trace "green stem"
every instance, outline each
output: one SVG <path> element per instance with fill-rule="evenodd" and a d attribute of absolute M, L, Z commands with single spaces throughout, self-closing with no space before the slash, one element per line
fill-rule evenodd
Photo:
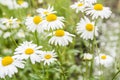
<path fill-rule="evenodd" d="M 36 30 L 34 34 L 36 41 L 37 45 L 39 45 L 39 41 L 37 32 Z"/>
<path fill-rule="evenodd" d="M 62 72 L 63 78 L 63 80 L 66 80 L 65 74 L 62 64 L 63 64 L 62 61 L 62 55 L 61 57 L 62 52 L 58 51 L 62 49 L 58 46 L 57 45 L 57 50 L 56 48 L 59 58 L 59 63 L 58 64 Z"/>
<path fill-rule="evenodd" d="M 50 79 L 49 78 L 49 74 L 48 72 L 49 68 L 48 70 L 48 64 L 46 67 L 46 80 Z"/>
<path fill-rule="evenodd" d="M 114 80 L 116 76 L 120 73 L 120 69 L 114 76 L 112 79 L 113 80 Z"/>
<path fill-rule="evenodd" d="M 63 76 L 63 80 L 66 80 L 65 73 L 63 68 L 61 62 L 57 62 L 57 63 L 59 66 L 62 72 Z"/>
<path fill-rule="evenodd" d="M 13 41 L 13 42 L 17 48 L 17 46 L 18 46 L 15 40 L 11 34 L 10 37 L 11 41 Z M 10 25 L 10 33 L 12 33 L 12 29 Z"/>
<path fill-rule="evenodd" d="M 86 80 L 88 79 L 88 71 L 89 65 L 88 67 L 88 62 L 86 60 Z"/>

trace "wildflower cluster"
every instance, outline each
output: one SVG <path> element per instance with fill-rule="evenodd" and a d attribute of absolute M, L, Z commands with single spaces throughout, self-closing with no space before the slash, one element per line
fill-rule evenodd
<path fill-rule="evenodd" d="M 103 72 L 104 74 L 103 68 L 108 68 L 113 67 L 113 65 L 115 61 L 115 56 L 102 52 L 101 47 L 105 46 L 103 41 L 103 44 L 99 43 L 103 36 L 101 35 L 103 26 L 102 20 L 110 18 L 112 12 L 109 7 L 105 7 L 104 5 L 100 3 L 96 0 L 79 0 L 70 5 L 69 6 L 70 10 L 75 10 L 76 14 L 80 21 L 76 23 L 73 32 L 71 32 L 67 28 L 68 26 L 66 24 L 72 25 L 72 23 L 66 22 L 66 17 L 59 14 L 59 11 L 54 10 L 55 6 L 51 6 L 50 3 L 47 8 L 37 7 L 35 6 L 37 5 L 41 5 L 44 0 L 38 0 L 39 3 L 28 3 L 31 1 L 19 0 L 1 0 L 0 2 L 3 6 L 7 6 L 8 9 L 12 11 L 16 10 L 17 12 L 17 9 L 21 11 L 20 13 L 25 10 L 29 10 L 30 7 L 30 12 L 28 11 L 26 15 L 22 17 L 23 16 L 19 15 L 20 19 L 19 18 L 14 16 L 0 18 L 0 34 L 3 38 L 3 42 L 6 44 L 4 40 L 9 40 L 9 38 L 11 42 L 6 42 L 10 45 L 7 46 L 13 51 L 9 52 L 13 54 L 5 54 L 4 56 L 0 57 L 0 78 L 12 77 L 17 73 L 19 73 L 19 68 L 23 70 L 28 66 L 25 65 L 29 64 L 29 67 L 32 66 L 34 72 L 35 70 L 38 75 L 38 73 L 43 74 L 42 77 L 40 75 L 38 79 L 49 80 L 50 74 L 48 74 L 54 71 L 58 72 L 61 74 L 56 74 L 60 80 L 67 80 L 69 79 L 68 75 L 71 76 L 74 72 L 75 71 L 80 71 L 79 72 L 81 76 L 77 79 L 81 80 L 96 79 L 99 79 L 93 76 L 100 75 L 100 79 L 103 78 Z M 51 64 L 56 69 L 48 69 L 48 67 L 51 68 Z M 32 5 L 36 7 L 35 9 L 32 9 Z M 71 58 L 71 61 L 67 60 L 67 58 Z M 68 67 L 74 71 L 69 71 Z M 81 64 L 78 69 L 77 65 Z M 77 59 L 81 59 L 80 63 Z M 40 73 L 38 69 L 42 69 Z M 103 48 L 107 50 L 109 48 Z M 73 62 L 76 65 L 72 65 Z M 40 65 L 38 66 L 36 68 L 36 65 Z M 76 62 L 73 60 L 77 60 Z M 5 13 L 2 14 L 6 15 Z M 64 9 L 64 7 L 61 8 Z M 87 48 L 86 46 L 87 43 Z M 10 47 L 12 46 L 13 48 Z M 110 48 L 108 51 L 109 52 Z"/>

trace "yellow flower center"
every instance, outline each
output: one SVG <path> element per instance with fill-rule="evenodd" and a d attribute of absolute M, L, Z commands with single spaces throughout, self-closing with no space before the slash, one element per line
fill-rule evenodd
<path fill-rule="evenodd" d="M 93 31 L 93 27 L 94 28 L 92 24 L 91 23 L 87 23 L 89 24 L 86 24 L 86 30 L 91 31 Z"/>
<path fill-rule="evenodd" d="M 42 20 L 43 19 L 39 16 L 35 16 L 33 19 L 33 21 L 35 24 L 39 24 Z"/>
<path fill-rule="evenodd" d="M 47 15 L 48 15 L 49 12 L 45 11 L 44 14 Z"/>
<path fill-rule="evenodd" d="M 20 5 L 22 5 L 24 2 L 24 0 L 19 0 L 16 2 Z"/>
<path fill-rule="evenodd" d="M 32 48 L 28 48 L 24 51 L 26 52 L 24 53 L 29 55 L 34 53 L 34 50 Z"/>
<path fill-rule="evenodd" d="M 2 59 L 2 64 L 3 66 L 7 66 L 13 63 L 13 58 L 9 56 L 7 56 Z"/>
<path fill-rule="evenodd" d="M 108 57 L 106 55 L 102 55 L 101 58 L 102 59 L 104 60 Z"/>
<path fill-rule="evenodd" d="M 55 36 L 60 37 L 64 36 L 65 34 L 64 30 L 56 30 L 55 32 Z"/>
<path fill-rule="evenodd" d="M 103 10 L 103 5 L 101 4 L 95 4 L 94 7 L 94 9 L 99 11 L 102 10 Z"/>
<path fill-rule="evenodd" d="M 57 18 L 58 17 L 54 14 L 49 14 L 46 18 L 47 21 L 52 22 L 50 21 L 55 21 Z"/>
<path fill-rule="evenodd" d="M 50 59 L 52 56 L 49 54 L 47 54 L 43 57 L 45 57 L 45 59 Z"/>
<path fill-rule="evenodd" d="M 78 5 L 79 7 L 83 6 L 83 3 L 79 3 Z"/>

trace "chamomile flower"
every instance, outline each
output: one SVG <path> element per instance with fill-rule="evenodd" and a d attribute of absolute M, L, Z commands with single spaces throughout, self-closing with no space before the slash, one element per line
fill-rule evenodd
<path fill-rule="evenodd" d="M 47 15 L 45 20 L 43 20 L 43 25 L 45 28 L 45 29 L 49 31 L 49 30 L 53 30 L 63 28 L 64 25 L 63 20 L 64 22 L 64 17 L 58 17 L 58 16 L 54 14 L 51 14 Z"/>
<path fill-rule="evenodd" d="M 50 14 L 57 13 L 57 12 L 53 10 L 55 9 L 51 6 L 49 4 L 47 9 L 39 8 L 36 10 L 40 15 L 41 16 L 46 16 Z"/>
<path fill-rule="evenodd" d="M 1 0 L 0 3 L 6 6 L 10 9 L 14 9 L 23 8 L 27 8 L 28 7 L 28 3 L 26 1 L 22 0 Z"/>
<path fill-rule="evenodd" d="M 86 60 L 91 60 L 93 57 L 93 55 L 89 53 L 84 53 L 83 59 Z"/>
<path fill-rule="evenodd" d="M 22 0 L 16 0 L 16 2 L 18 6 L 18 8 L 27 8 L 28 7 L 28 3 L 26 1 Z"/>
<path fill-rule="evenodd" d="M 46 64 L 49 65 L 58 59 L 56 59 L 57 56 L 55 52 L 53 51 L 44 51 L 41 55 L 41 59 L 44 63 L 45 66 Z"/>
<path fill-rule="evenodd" d="M 38 3 L 43 3 L 43 0 L 38 0 Z"/>
<path fill-rule="evenodd" d="M 18 58 L 14 56 L 10 57 L 12 56 L 7 56 L 3 58 L 0 58 L 0 78 L 5 78 L 5 76 L 13 77 L 11 76 L 18 72 L 18 69 L 16 68 L 24 68 L 24 64 L 25 62 L 19 59 L 16 59 Z"/>
<path fill-rule="evenodd" d="M 98 31 L 97 33 L 98 29 L 96 25 L 95 27 L 95 23 L 90 21 L 87 17 L 84 17 L 84 19 L 83 17 L 77 25 L 77 33 L 82 35 L 79 36 L 82 37 L 84 39 L 88 40 L 89 39 L 93 40 L 95 34 L 95 36 L 98 36 Z"/>
<path fill-rule="evenodd" d="M 92 19 L 98 19 L 96 18 L 101 17 L 102 19 L 105 18 L 106 18 L 106 19 L 110 17 L 111 13 L 112 13 L 109 7 L 105 7 L 101 4 L 96 4 L 92 6 L 91 6 L 86 9 L 86 13 L 87 15 L 91 15 L 92 17 Z"/>
<path fill-rule="evenodd" d="M 33 65 L 34 64 L 36 63 L 34 62 L 40 62 L 41 60 L 41 59 L 40 55 L 42 51 L 40 49 L 43 47 L 41 46 L 36 46 L 38 45 L 31 43 L 33 42 L 26 42 L 28 41 L 24 42 L 19 46 L 15 49 L 15 53 L 14 53 L 17 57 L 18 55 L 18 58 L 22 59 L 26 59 L 30 58 L 30 59 Z"/>
<path fill-rule="evenodd" d="M 84 12 L 86 5 L 83 0 L 76 2 L 72 5 L 70 6 L 72 9 L 76 9 L 76 13 L 80 12 L 78 11 Z"/>
<path fill-rule="evenodd" d="M 70 34 L 70 33 L 63 30 L 57 30 L 49 35 L 52 36 L 52 38 L 50 38 L 49 43 L 52 44 L 61 46 L 65 46 L 72 42 L 73 38 L 72 37 L 76 36 L 72 34 Z"/>
<path fill-rule="evenodd" d="M 108 55 L 104 54 L 99 54 L 99 55 L 95 57 L 95 64 L 99 66 L 102 65 L 105 67 L 109 67 L 112 66 L 112 65 L 114 61 L 112 57 Z"/>
<path fill-rule="evenodd" d="M 2 23 L 6 25 L 8 29 L 9 28 L 18 28 L 19 27 L 19 23 L 17 18 L 15 18 L 11 17 L 10 19 L 6 18 L 3 19 Z"/>
<path fill-rule="evenodd" d="M 28 30 L 32 31 L 33 32 L 37 31 L 38 32 L 40 33 L 44 31 L 45 27 L 43 26 L 42 25 L 43 20 L 41 16 L 36 16 L 32 17 L 27 17 L 25 24 L 27 25 Z"/>

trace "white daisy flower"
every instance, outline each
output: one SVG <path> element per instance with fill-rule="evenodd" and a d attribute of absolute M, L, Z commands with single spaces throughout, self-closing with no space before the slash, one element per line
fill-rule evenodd
<path fill-rule="evenodd" d="M 95 36 L 98 36 L 98 31 L 97 33 L 98 29 L 96 25 L 95 27 L 95 23 L 90 21 L 87 17 L 84 17 L 84 20 L 83 17 L 77 25 L 77 33 L 80 34 L 81 32 L 81 36 L 79 37 L 83 37 L 81 38 L 88 40 L 89 39 L 93 40 L 95 34 Z"/>
<path fill-rule="evenodd" d="M 47 9 L 39 8 L 36 10 L 40 15 L 41 16 L 46 16 L 50 14 L 56 13 L 58 12 L 54 11 L 54 8 L 49 5 L 48 4 L 48 8 Z"/>
<path fill-rule="evenodd" d="M 3 58 L 0 58 L 0 78 L 5 78 L 5 76 L 13 77 L 11 76 L 18 72 L 18 69 L 16 68 L 24 68 L 24 64 L 25 62 L 19 59 L 18 60 L 15 56 L 9 57 L 11 56 L 7 56 Z"/>
<path fill-rule="evenodd" d="M 38 0 L 38 3 L 43 3 L 43 0 Z"/>
<path fill-rule="evenodd" d="M 112 66 L 112 65 L 114 61 L 112 57 L 108 55 L 104 54 L 99 54 L 99 55 L 95 57 L 95 64 L 99 66 L 102 65 L 105 67 L 109 67 Z"/>
<path fill-rule="evenodd" d="M 105 18 L 106 18 L 106 19 L 110 17 L 111 13 L 112 13 L 109 7 L 105 7 L 101 4 L 96 4 L 87 8 L 86 9 L 86 13 L 87 15 L 91 15 L 92 17 L 92 19 L 97 19 L 99 17 L 103 18 L 101 19 Z"/>
<path fill-rule="evenodd" d="M 73 38 L 72 37 L 76 36 L 72 34 L 70 34 L 70 33 L 63 30 L 56 30 L 56 31 L 50 34 L 50 36 L 54 36 L 51 38 L 50 37 L 49 43 L 52 44 L 61 46 L 65 46 L 72 42 Z"/>
<path fill-rule="evenodd" d="M 44 31 L 45 29 L 44 25 L 43 27 L 42 24 L 43 20 L 42 17 L 38 16 L 33 16 L 35 17 L 27 17 L 25 24 L 26 26 L 27 24 L 27 27 L 30 31 L 35 32 L 36 31 L 40 33 Z"/>
<path fill-rule="evenodd" d="M 93 57 L 93 55 L 89 53 L 84 53 L 83 58 L 85 60 L 91 60 Z"/>
<path fill-rule="evenodd" d="M 23 8 L 27 8 L 28 7 L 28 3 L 26 1 L 22 0 L 0 0 L 0 3 L 6 6 L 10 9 L 14 9 Z"/>
<path fill-rule="evenodd" d="M 18 8 L 28 8 L 28 3 L 26 1 L 22 0 L 17 0 L 16 3 L 18 4 Z"/>
<path fill-rule="evenodd" d="M 64 17 L 59 17 L 54 14 L 50 14 L 48 15 L 47 15 L 45 20 L 43 20 L 43 25 L 45 28 L 45 29 L 49 31 L 49 30 L 53 30 L 63 28 L 64 25 L 63 20 L 64 22 Z"/>
<path fill-rule="evenodd" d="M 13 53 L 17 56 L 19 56 L 17 57 L 21 59 L 25 59 L 25 60 L 29 58 L 30 58 L 30 59 L 33 65 L 34 64 L 36 63 L 34 62 L 40 62 L 41 60 L 41 59 L 40 55 L 42 51 L 38 49 L 41 49 L 43 47 L 41 46 L 36 46 L 38 45 L 31 43 L 33 42 L 26 42 L 28 41 L 24 42 L 19 46 L 15 49 L 15 53 Z"/>
<path fill-rule="evenodd" d="M 55 52 L 53 51 L 45 51 L 41 54 L 41 58 L 43 62 L 44 60 L 44 65 L 47 65 L 45 64 L 50 65 L 50 63 L 52 63 L 57 60 L 56 58 L 57 56 Z"/>
<path fill-rule="evenodd" d="M 70 6 L 72 9 L 76 9 L 76 13 L 80 12 L 78 11 L 84 12 L 85 10 L 86 5 L 83 0 L 76 2 L 72 5 Z"/>
<path fill-rule="evenodd" d="M 6 18 L 3 19 L 2 23 L 6 25 L 8 28 L 18 28 L 19 27 L 19 23 L 17 18 L 15 18 L 11 17 L 10 19 Z"/>

